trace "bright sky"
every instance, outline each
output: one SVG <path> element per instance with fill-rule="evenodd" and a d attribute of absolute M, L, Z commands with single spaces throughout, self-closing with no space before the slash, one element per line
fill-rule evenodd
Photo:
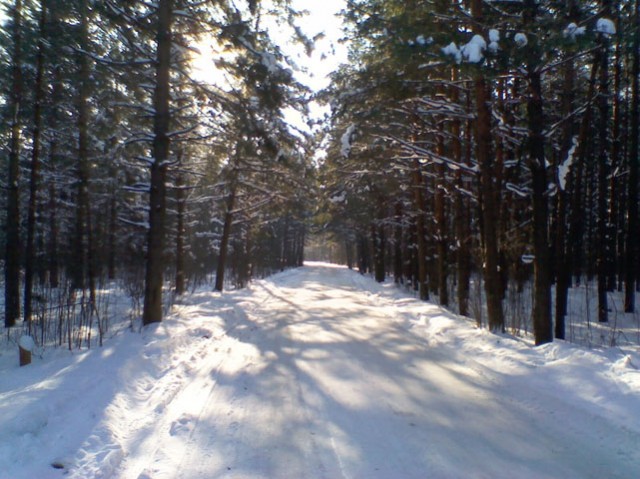
<path fill-rule="evenodd" d="M 325 37 L 317 42 L 316 49 L 310 58 L 300 51 L 296 53 L 287 51 L 284 47 L 288 43 L 286 38 L 282 39 L 281 47 L 296 59 L 300 65 L 305 66 L 311 74 L 303 80 L 315 91 L 319 90 L 328 85 L 328 76 L 341 63 L 346 61 L 347 55 L 346 47 L 338 42 L 341 36 L 341 20 L 335 15 L 345 7 L 345 0 L 293 0 L 293 4 L 296 9 L 310 11 L 309 15 L 300 23 L 301 28 L 311 38 L 323 31 Z M 202 75 L 206 75 L 205 68 L 210 71 L 210 59 L 203 58 L 201 67 Z M 0 22 L 4 22 L 6 18 L 5 8 L 0 8 Z"/>
<path fill-rule="evenodd" d="M 302 29 L 311 37 L 321 32 L 325 33 L 325 38 L 317 42 L 314 54 L 309 58 L 304 55 L 298 58 L 301 64 L 307 66 L 313 76 L 308 79 L 308 83 L 314 90 L 318 90 L 328 85 L 328 75 L 337 68 L 339 64 L 345 62 L 347 58 L 347 52 L 346 47 L 338 42 L 342 35 L 340 18 L 335 15 L 345 7 L 345 0 L 294 0 L 293 4 L 296 8 L 307 9 L 310 13 L 301 25 Z"/>
<path fill-rule="evenodd" d="M 280 28 L 274 25 L 271 31 L 272 38 L 292 60 L 302 67 L 308 69 L 309 75 L 303 75 L 300 79 L 315 91 L 319 90 L 327 86 L 329 81 L 327 77 L 341 63 L 346 61 L 347 55 L 346 47 L 338 42 L 342 35 L 341 28 L 341 21 L 337 14 L 345 5 L 345 0 L 293 0 L 293 6 L 298 10 L 305 10 L 310 13 L 298 22 L 302 30 L 310 39 L 323 32 L 325 37 L 317 41 L 314 52 L 310 57 L 306 55 L 302 46 L 292 44 L 290 40 L 291 31 L 287 28 Z M 213 58 L 204 40 L 198 47 L 201 52 L 201 57 L 196 62 L 196 75 L 203 81 L 217 76 L 217 72 L 212 64 Z"/>
<path fill-rule="evenodd" d="M 275 43 L 279 45 L 285 54 L 300 67 L 306 70 L 306 74 L 300 72 L 296 74 L 299 81 L 308 86 L 314 91 L 318 91 L 330 85 L 328 75 L 334 71 L 339 65 L 347 60 L 347 47 L 339 42 L 342 36 L 341 19 L 337 15 L 345 6 L 345 0 L 292 0 L 293 7 L 300 11 L 305 10 L 309 12 L 306 16 L 298 20 L 298 25 L 310 39 L 323 32 L 324 37 L 317 40 L 312 56 L 308 56 L 301 45 L 293 44 L 290 39 L 292 32 L 289 28 L 280 28 L 274 25 L 270 32 Z M 195 60 L 194 73 L 197 79 L 223 85 L 225 81 L 212 62 L 217 55 L 212 53 L 206 40 L 196 46 L 201 52 L 201 56 Z M 304 130 L 308 129 L 303 119 L 295 111 L 289 110 L 286 115 L 290 123 Z M 313 103 L 310 106 L 312 117 L 317 119 L 322 117 L 327 110 Z"/>

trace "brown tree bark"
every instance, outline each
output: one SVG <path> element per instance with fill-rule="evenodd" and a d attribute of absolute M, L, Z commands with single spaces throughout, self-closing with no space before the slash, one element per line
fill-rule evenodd
<path fill-rule="evenodd" d="M 385 260 L 386 241 L 383 220 L 385 216 L 385 205 L 382 193 L 378 192 L 376 194 L 377 198 L 376 205 L 377 215 L 377 220 L 374 220 L 371 225 L 373 250 L 374 268 L 374 276 L 376 281 L 380 283 L 384 282 L 386 277 Z"/>
<path fill-rule="evenodd" d="M 403 274 L 403 256 L 402 247 L 403 229 L 402 225 L 403 217 L 403 206 L 402 201 L 398 201 L 395 203 L 394 220 L 394 256 L 393 261 L 394 281 L 396 284 L 400 284 L 404 283 Z"/>
<path fill-rule="evenodd" d="M 570 285 L 571 275 L 570 263 L 567 248 L 567 207 L 568 199 L 565 183 L 565 190 L 559 186 L 557 194 L 556 235 L 555 239 L 556 259 L 557 268 L 556 273 L 555 327 L 555 338 L 560 339 L 565 339 L 565 319 L 567 312 L 568 290 Z M 562 144 L 560 156 L 560 162 L 565 161 L 573 145 L 573 140 L 575 132 L 574 122 L 569 117 L 573 111 L 575 78 L 575 67 L 574 62 L 569 60 L 563 67 L 563 86 L 561 111 L 565 121 L 562 131 Z"/>
<path fill-rule="evenodd" d="M 630 137 L 628 160 L 629 177 L 627 195 L 628 206 L 626 240 L 625 298 L 624 305 L 625 312 L 632 314 L 635 310 L 635 293 L 638 276 L 638 243 L 639 239 L 638 198 L 638 163 L 640 159 L 639 143 L 640 129 L 640 101 L 639 97 L 640 91 L 640 0 L 635 1 L 634 27 L 635 32 L 632 51 L 631 86 Z"/>
<path fill-rule="evenodd" d="M 233 217 L 233 211 L 235 207 L 236 186 L 235 179 L 232 179 L 230 187 L 230 193 L 227 202 L 226 210 L 225 214 L 219 254 L 216 272 L 216 276 L 214 289 L 217 291 L 223 291 L 225 270 L 227 261 L 229 240 L 230 240 Z"/>
<path fill-rule="evenodd" d="M 176 261 L 175 278 L 175 294 L 180 295 L 184 294 L 186 287 L 185 258 L 186 253 L 185 242 L 185 221 L 186 199 L 183 174 L 179 170 L 176 180 L 176 203 L 177 213 L 175 263 Z"/>
<path fill-rule="evenodd" d="M 143 325 L 161 321 L 163 314 L 162 290 L 163 282 L 166 209 L 166 175 L 170 149 L 169 129 L 170 125 L 170 80 L 172 33 L 172 0 L 158 0 L 158 19 L 156 40 L 155 85 L 153 105 L 154 113 L 153 163 L 151 165 L 149 212 L 149 227 L 147 243 L 147 253 L 143 318 Z"/>
<path fill-rule="evenodd" d="M 443 163 L 436 165 L 435 199 L 434 210 L 436 225 L 436 247 L 437 261 L 436 266 L 437 272 L 439 303 L 445 307 L 449 305 L 449 294 L 447 281 L 448 277 L 448 247 L 447 222 L 445 196 L 446 180 L 446 167 Z M 437 146 L 437 152 L 439 156 L 444 156 L 444 147 L 442 135 L 439 135 Z"/>
<path fill-rule="evenodd" d="M 598 97 L 598 109 L 599 113 L 598 130 L 598 142 L 597 187 L 598 194 L 597 209 L 597 249 L 596 258 L 598 309 L 598 322 L 608 322 L 607 278 L 608 274 L 607 268 L 611 252 L 609 248 L 609 235 L 608 220 L 609 194 L 608 181 L 610 172 L 609 109 L 609 71 L 608 67 L 609 49 L 609 40 L 607 34 L 600 34 L 599 40 L 600 46 L 597 55 L 600 63 Z M 607 2 L 603 2 L 604 12 L 608 11 Z"/>
<path fill-rule="evenodd" d="M 462 191 L 471 189 L 466 186 L 465 177 L 460 169 L 456 173 L 456 183 L 458 188 L 455 199 L 455 228 L 457 239 L 457 297 L 459 314 L 463 316 L 469 316 L 469 301 L 471 270 L 471 250 L 470 246 L 471 236 L 470 220 L 471 214 L 468 200 Z M 452 124 L 452 152 L 454 161 L 462 163 L 461 124 L 460 120 L 455 120 Z M 466 138 L 467 144 L 465 161 L 468 165 L 471 161 L 471 126 L 467 125 Z M 454 102 L 459 101 L 458 87 L 454 85 L 452 89 L 451 97 Z M 457 71 L 454 67 L 452 78 L 455 84 L 458 75 Z"/>
<path fill-rule="evenodd" d="M 490 95 L 483 72 L 478 69 L 474 74 L 474 82 L 476 119 L 475 126 L 476 148 L 476 157 L 480 170 L 480 187 L 482 224 L 484 274 L 484 285 L 487 307 L 489 329 L 493 331 L 504 331 L 504 314 L 502 304 L 502 285 L 499 268 L 498 224 L 499 212 L 499 192 L 494 182 L 496 171 L 492 150 Z M 471 0 L 471 7 L 472 15 L 474 22 L 474 32 L 482 33 L 481 28 L 483 18 L 482 5 L 482 0 Z"/>
<path fill-rule="evenodd" d="M 416 230 L 416 250 L 417 272 L 417 286 L 420 300 L 429 300 L 429 290 L 427 282 L 427 252 L 426 237 L 425 214 L 425 204 L 423 190 L 424 186 L 420 164 L 418 160 L 414 160 L 413 171 L 413 195 L 416 218 L 415 220 Z"/>
<path fill-rule="evenodd" d="M 20 185 L 20 171 L 21 123 L 20 119 L 22 100 L 22 0 L 15 0 L 13 14 L 13 28 L 12 35 L 13 39 L 12 64 L 12 84 L 10 101 L 11 123 L 11 137 L 10 142 L 6 223 L 5 262 L 5 327 L 13 327 L 20 316 Z"/>
<path fill-rule="evenodd" d="M 30 324 L 32 315 L 32 299 L 36 252 L 35 242 L 36 226 L 36 213 L 40 183 L 40 165 L 42 114 L 42 104 L 44 96 L 44 68 L 45 46 L 45 30 L 47 14 L 47 0 L 41 0 L 40 5 L 38 51 L 36 61 L 35 98 L 34 113 L 34 127 L 33 131 L 30 179 L 30 194 L 28 204 L 27 229 L 27 238 L 25 252 L 24 315 L 24 319 Z"/>
<path fill-rule="evenodd" d="M 548 220 L 549 216 L 547 194 L 548 185 L 545 152 L 545 140 L 543 132 L 544 118 L 540 64 L 541 53 L 537 41 L 531 39 L 528 44 L 527 51 L 527 79 L 529 88 L 527 103 L 529 166 L 532 182 L 533 230 L 534 272 L 534 298 L 532 315 L 535 340 L 536 345 L 547 343 L 553 341 L 551 311 L 551 275 L 548 238 Z M 534 0 L 525 0 L 524 26 L 532 26 L 536 20 L 537 4 Z"/>

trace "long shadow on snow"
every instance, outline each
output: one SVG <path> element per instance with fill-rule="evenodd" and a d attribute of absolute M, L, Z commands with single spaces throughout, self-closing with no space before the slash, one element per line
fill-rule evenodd
<path fill-rule="evenodd" d="M 319 463 L 316 470 L 309 470 L 305 477 L 330 477 L 338 463 L 356 477 L 445 477 L 453 463 L 457 472 L 467 467 L 471 478 L 478 470 L 493 471 L 492 477 L 513 477 L 513 468 L 500 474 L 502 465 L 522 464 L 522 471 L 529 471 L 532 464 L 554 461 L 550 454 L 531 439 L 531 423 L 524 408 L 496 416 L 496 399 L 481 373 L 462 368 L 456 361 L 455 351 L 429 347 L 425 341 L 376 309 L 365 297 L 355 303 L 365 311 L 359 318 L 354 318 L 354 306 L 328 309 L 325 304 L 335 300 L 313 281 L 298 285 L 305 290 L 307 301 L 301 306 L 275 285 L 263 283 L 270 297 L 261 305 L 237 303 L 234 323 L 227 325 L 228 335 L 259 350 L 262 366 L 257 372 L 244 371 L 239 375 L 217 374 L 218 388 L 226 390 L 231 398 L 251 398 L 256 407 L 288 404 L 307 409 L 296 418 L 283 418 L 274 413 L 272 423 L 265 425 L 256 411 L 248 413 L 241 424 L 236 423 L 229 443 L 210 444 L 205 447 L 223 447 L 229 463 L 217 471 L 208 471 L 212 477 L 222 477 L 232 471 L 234 475 L 250 477 L 266 473 L 268 477 L 292 477 L 313 463 Z M 384 328 L 363 329 L 362 324 L 373 317 L 375 326 L 384 321 Z M 345 285 L 345 292 L 358 291 L 353 285 Z M 467 395 L 474 395 L 477 399 L 469 401 Z M 275 304 L 278 308 L 260 309 Z"/>

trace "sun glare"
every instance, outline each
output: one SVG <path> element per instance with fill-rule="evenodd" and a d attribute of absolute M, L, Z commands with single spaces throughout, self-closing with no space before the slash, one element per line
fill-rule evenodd
<path fill-rule="evenodd" d="M 225 72 L 218 68 L 215 63 L 215 59 L 222 56 L 215 47 L 215 42 L 211 39 L 200 39 L 193 46 L 196 51 L 192 52 L 191 64 L 193 79 L 199 82 L 222 87 L 230 84 L 225 74 Z"/>

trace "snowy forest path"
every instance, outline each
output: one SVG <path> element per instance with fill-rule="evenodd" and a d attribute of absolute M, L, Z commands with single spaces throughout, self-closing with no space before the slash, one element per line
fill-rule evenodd
<path fill-rule="evenodd" d="M 408 316 L 415 313 L 413 300 L 392 298 L 383 290 L 373 291 L 371 281 L 343 268 L 315 265 L 284 273 L 277 282 L 259 281 L 227 305 L 225 334 L 215 338 L 188 359 L 193 363 L 192 380 L 167 403 L 159 425 L 145 439 L 154 445 L 137 459 L 126 459 L 117 477 L 140 479 L 186 478 L 454 478 L 458 477 L 525 478 L 624 478 L 640 466 L 640 461 L 632 447 L 640 437 L 545 391 L 539 391 L 519 377 L 506 376 L 464 355 L 450 344 L 416 334 L 409 325 Z M 436 306 L 428 306 L 429 320 L 449 315 Z"/>

